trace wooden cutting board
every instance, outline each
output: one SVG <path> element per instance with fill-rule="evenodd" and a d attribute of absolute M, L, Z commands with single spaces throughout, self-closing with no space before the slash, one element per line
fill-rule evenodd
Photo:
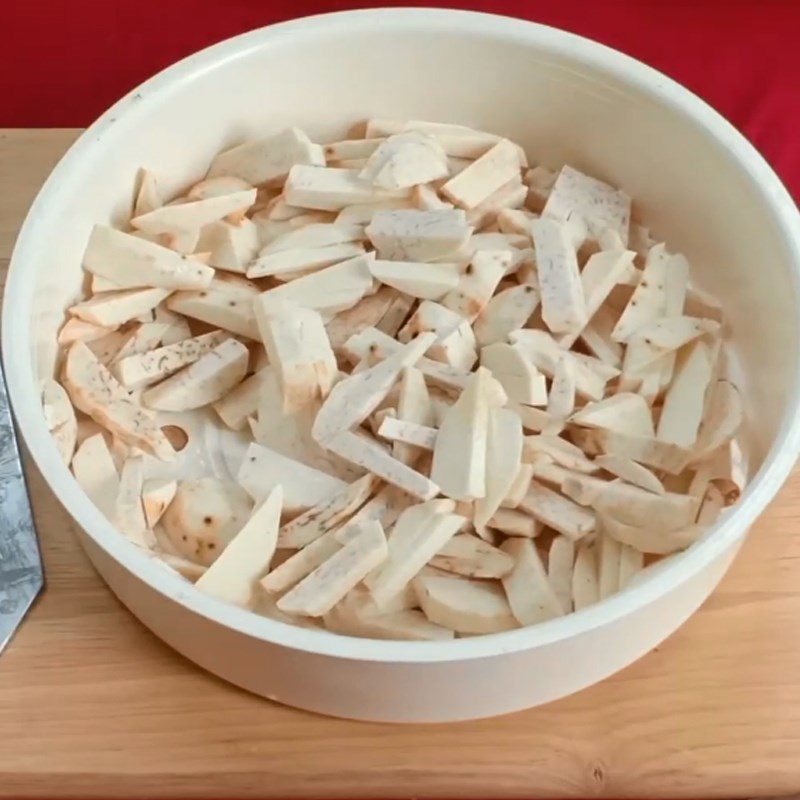
<path fill-rule="evenodd" d="M 122 608 L 93 571 L 73 536 L 73 523 L 59 505 L 33 466 L 28 472 L 47 573 L 47 591 L 0 662 L 0 797 L 308 797 L 323 798 L 612 796 L 663 797 L 750 797 L 800 792 L 800 471 L 755 528 L 728 576 L 702 609 L 662 646 L 613 678 L 564 700 L 534 710 L 480 722 L 437 726 L 389 726 L 333 720 L 273 704 L 222 683 L 169 650 Z M 4 277 L 16 231 L 36 191 L 60 155 L 78 134 L 75 130 L 0 131 L 0 271 Z"/>

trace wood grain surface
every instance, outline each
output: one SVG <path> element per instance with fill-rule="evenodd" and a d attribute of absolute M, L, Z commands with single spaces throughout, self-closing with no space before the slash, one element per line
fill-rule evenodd
<path fill-rule="evenodd" d="M 604 683 L 545 707 L 492 720 L 446 726 L 388 726 L 327 719 L 260 700 L 207 675 L 163 645 L 122 608 L 93 571 L 73 536 L 73 524 L 33 467 L 28 472 L 47 571 L 47 591 L 0 660 L 0 797 L 313 797 L 317 798 L 474 797 L 755 797 L 787 795 L 800 791 L 800 475 L 798 471 L 754 530 L 723 584 L 689 622 L 655 651 Z M 5 272 L 16 231 L 39 185 L 78 131 L 68 130 L 26 131 L 0 131 L 0 266 Z"/>

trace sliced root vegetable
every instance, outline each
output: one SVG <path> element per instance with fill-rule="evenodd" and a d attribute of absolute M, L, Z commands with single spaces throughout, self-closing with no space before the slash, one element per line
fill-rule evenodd
<path fill-rule="evenodd" d="M 398 419 L 405 422 L 412 423 L 430 428 L 435 421 L 431 398 L 422 373 L 416 367 L 409 367 L 404 370 L 400 379 L 397 412 Z M 396 440 L 393 446 L 393 456 L 404 463 L 409 464 L 420 454 L 420 450 L 415 446 Z"/>
<path fill-rule="evenodd" d="M 550 434 L 525 436 L 523 455 L 526 461 L 532 462 L 536 454 L 544 453 L 566 469 L 588 474 L 599 471 L 599 466 L 585 456 L 580 448 L 556 435 Z"/>
<path fill-rule="evenodd" d="M 447 577 L 424 575 L 413 581 L 423 611 L 430 622 L 463 634 L 479 634 L 506 631 L 519 626 L 512 612 L 503 590 L 494 583 Z"/>
<path fill-rule="evenodd" d="M 555 220 L 544 217 L 533 222 L 531 226 L 535 251 L 542 308 L 542 316 L 548 328 L 556 333 L 577 335 L 588 321 L 586 302 L 577 261 L 577 255 L 566 226 Z"/>
<path fill-rule="evenodd" d="M 608 481 L 592 476 L 571 472 L 563 476 L 561 486 L 563 493 L 582 505 L 589 505 L 633 524 L 649 524 L 660 529 L 672 529 L 686 525 L 693 517 L 697 510 L 697 498 L 688 495 L 671 492 L 657 494 L 634 485 L 617 480 Z"/>
<path fill-rule="evenodd" d="M 527 491 L 529 485 L 534 473 L 533 465 L 525 463 L 521 463 L 518 467 L 516 475 L 506 495 L 500 505 L 502 508 L 515 509 L 519 504 Z"/>
<path fill-rule="evenodd" d="M 428 211 L 450 209 L 454 207 L 452 204 L 441 199 L 434 188 L 425 184 L 420 184 L 414 187 L 412 196 L 414 203 L 419 210 Z"/>
<path fill-rule="evenodd" d="M 283 192 L 286 200 L 289 204 L 304 208 L 328 211 L 340 211 L 348 206 L 396 198 L 408 198 L 412 190 L 406 188 L 398 189 L 383 189 L 359 177 L 359 170 L 297 165 L 290 170 Z"/>
<path fill-rule="evenodd" d="M 547 402 L 547 412 L 556 419 L 565 420 L 572 414 L 575 408 L 576 384 L 576 359 L 562 357 L 556 364 Z"/>
<path fill-rule="evenodd" d="M 504 184 L 514 178 L 519 178 L 522 165 L 519 147 L 508 140 L 500 140 L 465 169 L 445 183 L 441 190 L 444 195 L 462 208 L 471 209 L 478 205 Z"/>
<path fill-rule="evenodd" d="M 517 245 L 520 247 L 530 247 L 532 240 L 531 241 L 530 225 L 533 220 L 537 218 L 536 214 L 525 208 L 504 208 L 497 214 L 497 223 L 502 233 L 511 236 L 520 236 L 525 242 Z"/>
<path fill-rule="evenodd" d="M 518 344 L 512 345 L 502 342 L 492 344 L 482 347 L 480 357 L 481 365 L 490 370 L 494 378 L 499 381 L 509 398 L 519 403 L 527 405 L 545 405 L 547 401 L 547 390 L 545 378 L 526 356 L 523 350 Z"/>
<path fill-rule="evenodd" d="M 303 131 L 297 128 L 288 128 L 270 137 L 246 142 L 236 146 L 217 155 L 211 164 L 208 173 L 209 178 L 220 176 L 235 176 L 255 185 L 274 182 L 285 178 L 291 168 L 297 164 L 320 166 L 325 165 L 325 157 L 322 147 L 313 143 Z"/>
<path fill-rule="evenodd" d="M 64 324 L 60 330 L 57 341 L 59 346 L 66 347 L 77 341 L 88 343 L 101 339 L 114 332 L 114 327 L 107 328 L 90 323 L 76 317 L 71 317 Z"/>
<path fill-rule="evenodd" d="M 642 326 L 629 338 L 625 354 L 624 369 L 641 368 L 669 353 L 677 350 L 697 338 L 706 334 L 717 334 L 721 327 L 716 321 L 684 316 L 661 317 L 662 318 Z"/>
<path fill-rule="evenodd" d="M 179 485 L 174 498 L 161 518 L 161 524 L 171 545 L 179 555 L 206 566 L 213 562 L 241 528 L 252 513 L 253 503 L 244 491 L 235 483 L 211 478 L 202 478 L 197 480 L 183 481 Z"/>
<path fill-rule="evenodd" d="M 519 508 L 535 517 L 544 524 L 575 541 L 581 539 L 594 531 L 596 527 L 596 517 L 594 513 L 569 499 L 541 485 L 534 480 L 530 485 L 526 494 L 520 504 Z"/>
<path fill-rule="evenodd" d="M 672 257 L 666 252 L 664 244 L 654 246 L 649 252 L 642 276 L 612 333 L 612 338 L 619 342 L 625 342 L 642 327 L 664 316 L 666 312 L 666 296 L 667 274 Z"/>
<path fill-rule="evenodd" d="M 417 502 L 413 497 L 391 485 L 386 485 L 366 503 L 348 520 L 333 532 L 335 539 L 341 544 L 345 544 L 358 533 L 361 527 L 368 521 L 377 520 L 386 529 L 393 525 L 403 511 Z M 397 609 L 393 605 L 393 611 Z"/>
<path fill-rule="evenodd" d="M 172 294 L 166 301 L 167 308 L 172 311 L 253 340 L 261 341 L 253 309 L 254 301 L 260 292 L 255 285 L 237 284 L 215 279 L 207 289 L 198 291 L 182 291 Z"/>
<path fill-rule="evenodd" d="M 695 444 L 703 415 L 706 394 L 712 377 L 714 364 L 709 346 L 703 341 L 698 340 L 689 345 L 686 350 L 679 353 L 674 376 L 665 396 L 656 435 L 659 440 L 677 445 L 689 449 Z"/>
<path fill-rule="evenodd" d="M 642 552 L 627 545 L 622 545 L 620 549 L 619 578 L 619 586 L 620 590 L 624 589 L 629 583 L 644 567 L 644 558 Z"/>
<path fill-rule="evenodd" d="M 469 323 L 462 315 L 438 303 L 424 299 L 400 331 L 397 338 L 401 341 L 407 342 L 416 335 L 427 332 L 432 332 L 437 335 L 426 354 L 433 359 L 462 370 L 470 370 L 477 359 L 475 336 Z"/>
<path fill-rule="evenodd" d="M 317 403 L 293 412 L 284 412 L 282 390 L 274 368 L 268 367 L 263 370 L 257 418 L 249 418 L 249 424 L 254 438 L 257 443 L 284 456 L 349 482 L 362 475 L 362 471 L 331 457 L 312 439 L 311 430 L 318 407 Z"/>
<path fill-rule="evenodd" d="M 395 190 L 427 183 L 448 176 L 447 156 L 436 139 L 424 133 L 412 131 L 391 136 L 381 143 L 369 157 L 359 177 L 385 189 Z"/>
<path fill-rule="evenodd" d="M 655 437 L 652 413 L 644 398 L 634 393 L 618 393 L 602 400 L 586 405 L 571 416 L 569 422 L 582 427 L 596 428 L 632 436 Z"/>
<path fill-rule="evenodd" d="M 152 287 L 171 290 L 180 289 L 203 289 L 209 286 L 214 275 L 214 270 L 194 257 L 185 256 L 142 238 L 101 225 L 94 225 L 84 254 L 83 265 L 90 272 L 114 282 L 119 288 Z"/>
<path fill-rule="evenodd" d="M 527 170 L 524 176 L 524 182 L 530 189 L 526 204 L 533 212 L 541 212 L 545 205 L 559 174 L 541 165 L 537 166 Z"/>
<path fill-rule="evenodd" d="M 48 428 L 53 436 L 62 459 L 65 465 L 69 466 L 73 456 L 77 440 L 78 427 L 74 409 L 70 401 L 67 391 L 58 383 L 51 379 L 44 381 L 42 392 L 42 408 Z"/>
<path fill-rule="evenodd" d="M 575 372 L 575 379 L 576 391 L 578 395 L 592 400 L 599 401 L 604 397 L 606 380 L 570 352 L 562 349 L 554 339 L 546 331 L 530 329 L 524 329 L 510 333 L 509 338 L 512 344 L 517 344 L 525 355 L 530 359 L 539 370 L 549 377 L 553 377 L 558 363 L 561 358 L 573 361 Z"/>
<path fill-rule="evenodd" d="M 371 440 L 350 431 L 345 430 L 335 434 L 329 439 L 325 440 L 324 446 L 337 456 L 366 470 L 408 493 L 423 500 L 429 500 L 439 492 L 439 486 L 423 474 L 412 469 L 392 456 L 378 444 Z"/>
<path fill-rule="evenodd" d="M 560 490 L 567 477 L 580 477 L 586 474 L 570 470 L 559 464 L 556 464 L 550 456 L 542 452 L 532 452 L 527 456 L 530 460 L 530 466 L 532 470 L 532 477 L 543 483 L 553 488 Z"/>
<path fill-rule="evenodd" d="M 521 625 L 530 625 L 560 616 L 564 613 L 558 598 L 552 588 L 535 546 L 531 540 L 526 538 L 509 538 L 500 548 L 514 559 L 514 566 L 511 572 L 501 579 L 513 615 Z"/>
<path fill-rule="evenodd" d="M 377 479 L 371 475 L 365 475 L 335 494 L 328 497 L 282 527 L 278 539 L 278 546 L 282 548 L 301 548 L 339 526 L 343 522 L 365 504 L 378 483 Z"/>
<path fill-rule="evenodd" d="M 174 498 L 177 490 L 177 481 L 170 479 L 151 479 L 144 482 L 142 492 L 142 504 L 148 528 L 152 530 L 158 522 Z"/>
<path fill-rule="evenodd" d="M 510 409 L 519 416 L 524 429 L 540 432 L 546 432 L 553 435 L 560 433 L 564 428 L 563 421 L 557 419 L 548 414 L 545 410 L 522 404 L 510 399 L 507 404 Z"/>
<path fill-rule="evenodd" d="M 505 274 L 512 257 L 510 251 L 502 250 L 479 250 L 473 256 L 465 272 L 460 278 L 457 286 L 445 295 L 442 301 L 443 306 L 472 321 L 483 312 Z"/>
<path fill-rule="evenodd" d="M 495 225 L 498 214 L 502 211 L 509 208 L 516 209 L 523 205 L 527 195 L 527 189 L 521 182 L 518 176 L 515 176 L 501 186 L 477 205 L 467 211 L 467 220 L 470 225 L 474 226 L 476 230 L 488 231 L 490 225 Z"/>
<path fill-rule="evenodd" d="M 234 430 L 241 431 L 247 427 L 247 420 L 258 411 L 260 394 L 265 377 L 265 372 L 257 372 L 250 376 L 239 384 L 219 400 L 213 403 L 213 408 L 225 425 Z"/>
<path fill-rule="evenodd" d="M 106 518 L 113 521 L 117 496 L 119 492 L 119 477 L 111 454 L 102 433 L 97 433 L 86 438 L 78 447 L 72 459 L 71 466 L 77 482 L 92 502 Z"/>
<path fill-rule="evenodd" d="M 155 177 L 151 172 L 142 168 L 139 172 L 139 184 L 134 205 L 133 216 L 138 216 L 154 210 L 160 207 L 163 203 L 157 184 Z"/>
<path fill-rule="evenodd" d="M 366 233 L 377 251 L 379 258 L 389 260 L 403 260 L 415 262 L 429 262 L 438 259 L 446 260 L 465 246 L 472 231 L 463 211 L 454 209 L 427 211 L 401 209 L 377 211 L 366 228 Z"/>
<path fill-rule="evenodd" d="M 238 340 L 229 339 L 219 344 L 201 357 L 194 363 L 144 392 L 142 400 L 146 407 L 162 411 L 184 411 L 201 407 L 218 401 L 243 380 L 246 373 L 249 356 L 247 348 Z"/>
<path fill-rule="evenodd" d="M 365 420 L 380 404 L 392 388 L 403 370 L 414 365 L 435 339 L 435 334 L 427 333 L 419 336 L 373 367 L 352 375 L 339 382 L 333 389 L 320 409 L 313 426 L 312 434 L 317 442 L 324 444 L 337 433 L 350 430 Z"/>
<path fill-rule="evenodd" d="M 599 601 L 600 597 L 599 588 L 599 578 L 596 545 L 584 545 L 579 546 L 576 555 L 572 578 L 572 601 L 576 612 Z"/>
<path fill-rule="evenodd" d="M 646 436 L 625 434 L 620 432 L 600 429 L 594 430 L 585 430 L 574 428 L 570 434 L 573 441 L 588 455 L 608 454 L 625 457 L 657 470 L 662 470 L 676 476 L 685 468 L 691 457 L 691 451 L 677 445 Z"/>
<path fill-rule="evenodd" d="M 363 226 L 356 224 L 332 223 L 313 223 L 297 228 L 292 228 L 282 235 L 275 238 L 267 245 L 262 248 L 260 255 L 264 255 L 298 249 L 319 248 L 358 242 L 365 238 Z"/>
<path fill-rule="evenodd" d="M 607 229 L 611 229 L 618 233 L 624 246 L 628 242 L 631 200 L 623 191 L 614 189 L 607 184 L 588 176 L 569 166 L 563 166 L 549 192 L 542 212 L 543 216 L 547 216 L 566 221 L 575 216 L 582 218 L 589 236 L 596 239 Z"/>
<path fill-rule="evenodd" d="M 392 261 L 377 260 L 370 262 L 369 267 L 373 277 L 380 282 L 419 299 L 438 300 L 459 285 L 460 271 L 457 264 Z"/>
<path fill-rule="evenodd" d="M 186 193 L 186 199 L 192 201 L 205 200 L 216 197 L 224 196 L 239 192 L 249 191 L 254 188 L 251 184 L 241 178 L 233 176 L 219 176 L 204 179 L 193 185 Z M 260 193 L 255 202 L 260 204 Z"/>
<path fill-rule="evenodd" d="M 696 520 L 697 525 L 707 527 L 713 525 L 717 520 L 723 509 L 726 505 L 725 499 L 720 489 L 712 483 L 709 483 L 704 494 Z"/>
<path fill-rule="evenodd" d="M 202 230 L 196 247 L 198 252 L 209 252 L 209 262 L 211 266 L 239 273 L 245 273 L 251 261 L 255 258 L 260 246 L 260 239 L 257 225 L 247 218 L 235 223 L 222 220 L 206 225 Z"/>
<path fill-rule="evenodd" d="M 530 249 L 531 243 L 529 230 L 526 226 L 524 235 L 513 233 L 489 232 L 473 234 L 469 241 L 469 246 L 473 254 L 479 250 L 508 250 L 513 253 L 516 250 Z M 521 213 L 514 210 L 507 210 L 505 211 L 516 213 Z"/>
<path fill-rule="evenodd" d="M 601 311 L 607 307 L 603 305 L 614 287 L 632 267 L 635 253 L 620 248 L 609 251 L 601 251 L 590 256 L 581 272 L 580 278 L 584 297 L 587 323 L 580 332 L 574 331 L 563 336 L 559 341 L 562 347 L 569 348 L 574 344 L 580 334 L 583 339 L 591 338 L 595 329 L 591 328 L 587 335 L 584 330 L 600 315 L 601 323 L 604 315 Z M 613 323 L 608 331 L 611 348 L 620 346 L 610 338 L 610 332 L 613 327 Z"/>
<path fill-rule="evenodd" d="M 261 255 L 249 265 L 246 273 L 248 278 L 274 277 L 280 280 L 290 280 L 308 276 L 308 274 L 364 254 L 364 248 L 360 243 L 350 242 L 317 247 L 309 247 L 281 250 Z"/>
<path fill-rule="evenodd" d="M 523 327 L 539 304 L 539 293 L 533 286 L 522 285 L 509 288 L 499 292 L 487 303 L 475 321 L 474 330 L 478 345 L 482 347 L 495 343 L 506 342 L 508 334 Z"/>
<path fill-rule="evenodd" d="M 349 338 L 368 328 L 376 328 L 391 308 L 398 294 L 395 290 L 387 286 L 383 286 L 376 293 L 365 296 L 355 305 L 348 309 L 337 313 L 330 321 L 325 324 L 331 346 L 337 354 Z"/>
<path fill-rule="evenodd" d="M 139 448 L 165 461 L 170 461 L 175 457 L 175 452 L 167 439 L 146 410 L 133 401 L 107 368 L 100 363 L 84 343 L 78 342 L 70 346 L 65 364 L 64 384 L 74 405 L 89 415 L 99 424 L 128 444 Z"/>
<path fill-rule="evenodd" d="M 349 139 L 331 143 L 322 146 L 327 161 L 337 161 L 361 158 L 368 158 L 385 141 L 385 137 L 378 137 L 359 139 Z"/>
<path fill-rule="evenodd" d="M 500 578 L 510 572 L 514 565 L 514 560 L 504 552 L 475 536 L 468 534 L 459 534 L 450 539 L 429 562 L 431 566 L 444 571 L 472 578 Z"/>
<path fill-rule="evenodd" d="M 151 548 L 155 543 L 155 539 L 148 528 L 142 503 L 143 473 L 143 463 L 141 457 L 132 457 L 125 460 L 121 471 L 114 512 L 114 523 L 123 534 L 135 544 L 143 548 Z"/>
<path fill-rule="evenodd" d="M 295 303 L 301 307 L 317 311 L 321 314 L 335 314 L 353 307 L 371 290 L 373 284 L 371 270 L 373 259 L 371 255 L 358 255 L 354 257 L 264 292 L 262 296 L 264 304 L 277 299 Z"/>
<path fill-rule="evenodd" d="M 169 204 L 133 218 L 130 222 L 134 228 L 150 234 L 179 234 L 186 231 L 198 231 L 204 226 L 223 219 L 229 215 L 242 214 L 256 201 L 256 188 L 185 202 Z"/>
<path fill-rule="evenodd" d="M 360 533 L 304 578 L 277 602 L 278 608 L 284 612 L 316 617 L 325 614 L 373 569 L 387 559 L 387 545 L 382 526 L 375 520 L 364 525 Z"/>
<path fill-rule="evenodd" d="M 439 513 L 434 503 L 423 503 L 406 509 L 399 517 L 389 541 L 386 563 L 368 581 L 370 592 L 377 605 L 381 607 L 405 587 L 454 535 L 463 528 L 467 520 L 459 515 L 450 513 Z"/>
<path fill-rule="evenodd" d="M 414 299 L 397 292 L 389 308 L 375 327 L 383 333 L 391 337 L 396 335 L 405 322 L 414 304 Z"/>
<path fill-rule="evenodd" d="M 551 543 L 548 555 L 548 580 L 564 614 L 570 613 L 573 608 L 572 586 L 574 578 L 573 574 L 576 552 L 575 542 L 563 536 L 556 536 Z"/>
<path fill-rule="evenodd" d="M 342 492 L 347 487 L 343 481 L 257 444 L 250 444 L 237 474 L 237 482 L 257 502 L 264 499 L 277 484 L 283 486 L 284 504 L 284 512 L 288 514 L 305 511 Z"/>
<path fill-rule="evenodd" d="M 597 358 L 615 369 L 619 369 L 622 365 L 622 359 L 624 354 L 623 347 L 611 338 L 611 332 L 616 322 L 616 315 L 608 307 L 602 306 L 580 333 L 580 338 L 588 351 Z"/>
<path fill-rule="evenodd" d="M 708 529 L 707 525 L 692 524 L 678 530 L 664 531 L 645 526 L 640 527 L 625 523 L 610 515 L 601 516 L 603 532 L 610 538 L 621 544 L 642 552 L 663 555 L 674 553 L 687 548 L 701 537 Z"/>
<path fill-rule="evenodd" d="M 630 459 L 617 455 L 600 455 L 595 458 L 595 464 L 616 476 L 629 483 L 660 495 L 666 494 L 663 484 L 652 471 Z"/>
<path fill-rule="evenodd" d="M 136 389 L 156 383 L 181 369 L 194 363 L 220 344 L 230 338 L 230 334 L 223 331 L 214 331 L 149 351 L 115 360 L 114 372 L 124 387 L 131 389 Z"/>
<path fill-rule="evenodd" d="M 344 207 L 335 217 L 336 224 L 341 225 L 355 224 L 360 225 L 368 225 L 378 212 L 415 209 L 415 205 L 411 197 L 387 199 L 364 203 L 357 203 Z"/>
<path fill-rule="evenodd" d="M 433 451 L 438 433 L 438 429 L 390 417 L 385 417 L 381 422 L 377 431 L 377 435 L 394 443 L 409 445 L 424 450 Z"/>
<path fill-rule="evenodd" d="M 268 569 L 276 548 L 282 505 L 282 489 L 278 485 L 267 496 L 207 570 L 197 581 L 195 585 L 202 592 L 220 600 L 248 609 L 254 605 L 256 587 L 259 580 Z"/>
<path fill-rule="evenodd" d="M 288 300 L 271 298 L 267 292 L 258 297 L 254 304 L 255 314 L 269 361 L 275 368 L 282 388 L 284 412 L 296 411 L 328 396 L 338 371 L 335 356 L 331 348 L 323 322 L 318 312 L 312 309 L 302 307 Z"/>
<path fill-rule="evenodd" d="M 159 347 L 163 336 L 169 328 L 168 323 L 154 322 L 140 323 L 126 333 L 126 337 L 120 346 L 110 359 L 107 365 L 116 373 L 118 363 L 129 356 L 140 355 Z"/>
<path fill-rule="evenodd" d="M 605 528 L 603 534 L 599 537 L 597 545 L 598 565 L 598 579 L 599 599 L 602 600 L 618 592 L 620 588 L 620 555 L 622 546 L 618 540 L 614 539 Z"/>
<path fill-rule="evenodd" d="M 475 527 L 479 531 L 487 525 L 511 490 L 516 480 L 521 464 L 523 445 L 523 434 L 520 420 L 513 412 L 504 408 L 490 408 L 488 415 L 485 472 L 485 495 L 475 499 L 474 520 Z"/>
<path fill-rule="evenodd" d="M 744 414 L 742 399 L 738 390 L 731 382 L 720 380 L 713 383 L 709 388 L 708 405 L 705 415 L 700 425 L 699 431 L 693 454 L 693 460 L 699 460 L 707 457 L 721 446 L 732 440 L 742 425 Z"/>
<path fill-rule="evenodd" d="M 297 552 L 271 570 L 260 582 L 261 586 L 268 594 L 275 595 L 282 594 L 297 584 L 341 549 L 342 545 L 334 537 L 333 532 L 329 532 Z"/>
<path fill-rule="evenodd" d="M 482 366 L 471 378 L 469 384 L 456 402 L 446 414 L 441 424 L 434 449 L 431 477 L 445 495 L 458 500 L 472 500 L 486 496 L 486 475 L 487 437 L 489 413 L 488 383 L 492 375 Z"/>
<path fill-rule="evenodd" d="M 492 528 L 500 531 L 509 536 L 519 536 L 529 538 L 536 538 L 543 530 L 543 524 L 533 516 L 517 510 L 500 508 L 495 513 L 490 519 L 488 525 Z"/>
<path fill-rule="evenodd" d="M 99 294 L 70 308 L 69 313 L 85 321 L 102 327 L 113 328 L 138 317 L 154 308 L 170 294 L 169 290 L 154 288 L 147 289 L 133 289 Z"/>

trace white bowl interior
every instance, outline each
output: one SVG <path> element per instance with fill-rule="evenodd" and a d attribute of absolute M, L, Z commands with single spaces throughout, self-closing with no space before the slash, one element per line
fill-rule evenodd
<path fill-rule="evenodd" d="M 14 397 L 25 434 L 46 476 L 76 512 L 78 489 L 67 487 L 42 421 L 29 416 L 37 401 L 36 378 L 53 373 L 56 333 L 66 306 L 79 295 L 83 282 L 81 258 L 91 226 L 98 221 L 124 222 L 129 214 L 136 172 L 142 165 L 154 171 L 166 193 L 177 192 L 202 176 L 213 154 L 226 146 L 291 125 L 300 126 L 319 142 L 342 138 L 352 124 L 373 116 L 458 122 L 501 133 L 523 144 L 533 162 L 555 167 L 566 162 L 623 188 L 635 198 L 635 214 L 672 248 L 688 255 L 697 285 L 716 294 L 724 306 L 749 420 L 744 435 L 751 473 L 756 471 L 795 411 L 800 341 L 798 271 L 790 237 L 765 199 L 765 192 L 778 192 L 773 182 L 766 190 L 754 176 L 771 176 L 757 159 L 752 169 L 741 164 L 754 157 L 728 125 L 706 112 L 692 116 L 686 108 L 700 105 L 670 83 L 620 55 L 549 29 L 495 18 L 439 12 L 404 11 L 340 15 L 281 26 L 226 42 L 171 69 L 128 96 L 98 122 L 58 171 L 32 213 L 21 238 L 19 262 L 12 265 L 13 300 L 6 300 L 4 330 Z"/>

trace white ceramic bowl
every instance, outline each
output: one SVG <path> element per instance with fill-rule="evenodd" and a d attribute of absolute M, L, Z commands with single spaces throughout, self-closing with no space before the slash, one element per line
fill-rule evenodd
<path fill-rule="evenodd" d="M 574 35 L 514 19 L 444 10 L 373 10 L 314 17 L 257 30 L 212 47 L 169 68 L 123 98 L 86 131 L 57 166 L 34 203 L 18 239 L 9 274 L 3 312 L 3 353 L 13 405 L 24 439 L 49 485 L 82 529 L 80 540 L 101 575 L 129 609 L 160 637 L 201 666 L 242 687 L 281 702 L 334 715 L 378 720 L 443 721 L 494 715 L 543 703 L 599 681 L 645 653 L 680 625 L 710 593 L 727 568 L 753 521 L 775 494 L 795 461 L 800 435 L 800 218 L 787 192 L 755 149 L 727 122 L 687 90 L 632 59 Z M 214 152 L 247 136 L 298 124 L 320 142 L 341 136 L 351 123 L 369 116 L 420 118 L 464 123 L 502 133 L 523 144 L 532 159 L 554 166 L 567 162 L 625 188 L 635 199 L 636 211 L 667 243 L 689 255 L 700 285 L 715 292 L 724 304 L 740 369 L 748 416 L 745 436 L 753 477 L 738 506 L 708 536 L 639 585 L 584 611 L 528 629 L 443 643 L 409 643 L 359 640 L 291 627 L 218 603 L 166 571 L 127 542 L 90 503 L 61 462 L 40 411 L 36 379 L 52 371 L 55 335 L 64 307 L 79 292 L 81 255 L 93 222 L 124 219 L 129 210 L 135 170 L 143 164 L 167 179 L 167 193 L 201 176 Z"/>

